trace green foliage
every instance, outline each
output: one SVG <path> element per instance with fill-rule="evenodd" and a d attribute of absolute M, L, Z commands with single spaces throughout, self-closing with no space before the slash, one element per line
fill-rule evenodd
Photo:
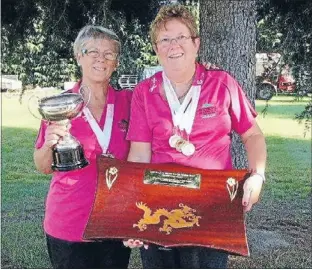
<path fill-rule="evenodd" d="M 74 59 L 66 54 L 65 58 L 61 53 L 61 51 L 64 46 L 65 40 L 55 34 L 51 36 L 48 32 L 48 29 L 44 28 L 44 12 L 33 21 L 33 31 L 30 35 L 26 35 L 23 39 L 12 40 L 12 37 L 5 28 L 3 29 L 2 48 L 3 65 L 2 66 L 2 73 L 19 75 L 19 79 L 22 81 L 24 86 L 30 84 L 43 86 L 58 86 L 59 83 L 70 79 L 74 77 L 77 71 Z"/>
<path fill-rule="evenodd" d="M 136 75 L 140 74 L 145 66 L 157 65 L 157 59 L 153 51 L 146 28 L 140 24 L 138 19 L 133 19 L 132 21 L 128 22 L 125 15 L 119 12 L 111 12 L 109 20 L 110 22 L 110 26 L 116 33 L 120 37 L 122 45 L 119 67 L 114 75 L 112 80 L 113 84 L 117 87 L 116 81 L 118 77 L 122 74 L 131 74 Z"/>
<path fill-rule="evenodd" d="M 305 106 L 304 110 L 300 113 L 297 113 L 295 116 L 295 117 L 299 122 L 300 123 L 304 123 L 305 127 L 304 136 L 306 136 L 311 129 L 312 121 L 312 117 L 311 119 L 312 113 L 312 100 L 310 99 L 309 103 Z"/>
<path fill-rule="evenodd" d="M 199 24 L 200 12 L 200 8 L 199 1 L 197 0 L 185 0 L 180 3 L 186 5 L 189 10 L 191 11 L 194 16 L 195 16 L 198 27 L 199 27 L 200 23 Z"/>
<path fill-rule="evenodd" d="M 283 57 L 283 64 L 290 64 L 292 70 L 292 74 L 296 81 L 296 89 L 298 95 L 308 92 L 312 92 L 312 41 L 312 34 L 311 30 L 312 22 L 312 2 L 308 0 L 300 0 L 296 1 L 286 0 L 266 0 L 264 1 L 258 1 L 258 26 L 257 51 L 262 52 L 279 52 Z M 311 111 L 311 105 L 306 107 L 301 113 L 296 115 L 297 120 L 305 122 L 306 128 L 305 133 L 311 130 L 312 109 Z"/>
<path fill-rule="evenodd" d="M 170 3 L 172 1 L 168 0 L 136 0 L 132 1 L 124 0 L 113 0 L 111 4 L 111 10 L 121 12 L 125 14 L 125 18 L 127 22 L 131 22 L 133 20 L 138 19 L 139 23 L 144 27 L 147 29 L 151 19 L 155 17 L 158 10 L 161 5 Z"/>
<path fill-rule="evenodd" d="M 121 74 L 139 74 L 144 66 L 157 65 L 157 60 L 149 41 L 148 28 L 150 22 L 162 4 L 172 2 L 180 2 L 186 4 L 198 19 L 200 9 L 198 0 L 163 1 L 153 0 L 142 1 L 106 0 L 87 1 L 83 0 L 24 0 L 20 1 L 3 1 L 2 6 L 4 12 L 2 18 L 2 74 L 18 74 L 24 85 L 30 84 L 42 86 L 58 86 L 65 81 L 77 79 L 80 75 L 72 51 L 72 44 L 80 28 L 87 24 L 98 24 L 113 28 L 121 38 L 123 46 L 119 69 L 114 76 L 112 83 L 116 84 L 117 77 Z M 285 0 L 267 0 L 259 1 L 258 16 L 258 38 L 257 47 L 258 51 L 272 52 L 276 51 L 281 53 L 285 62 L 292 64 L 299 89 L 307 90 L 311 88 L 311 76 L 309 72 L 312 68 L 311 41 L 311 13 L 312 1 L 303 0 L 295 1 Z"/>
<path fill-rule="evenodd" d="M 2 22 L 2 34 L 3 42 L 2 46 L 3 54 L 3 64 L 1 68 L 3 73 L 19 75 L 24 85 L 30 84 L 42 86 L 58 86 L 65 81 L 76 79 L 79 74 L 79 71 L 73 57 L 72 48 L 72 44 L 80 28 L 89 23 L 106 24 L 106 15 L 107 8 L 110 4 L 110 0 L 95 1 L 73 0 L 33 0 L 35 1 L 26 0 L 22 1 L 15 1 L 5 2 L 3 6 L 6 12 L 3 13 Z"/>
<path fill-rule="evenodd" d="M 24 11 L 29 13 L 30 18 L 26 18 L 22 12 L 19 19 L 27 21 L 28 29 L 24 29 L 18 22 L 14 25 L 18 28 L 13 32 L 14 21 L 10 20 L 9 14 L 18 15 L 13 12 L 9 13 L 4 16 L 2 51 L 3 63 L 2 68 L 2 73 L 19 75 L 19 79 L 22 80 L 24 86 L 29 84 L 42 86 L 61 86 L 64 81 L 77 80 L 80 74 L 73 55 L 72 45 L 80 28 L 87 24 L 99 24 L 113 29 L 121 39 L 122 43 L 122 52 L 119 69 L 112 79 L 112 83 L 117 87 L 117 79 L 120 74 L 139 74 L 145 65 L 156 65 L 157 61 L 152 49 L 147 32 L 147 27 L 134 18 L 129 21 L 124 13 L 104 10 L 104 6 L 101 6 L 103 1 L 95 1 L 91 4 L 82 0 L 76 1 L 69 0 L 64 2 L 60 1 L 45 0 L 36 0 L 37 5 Z M 23 11 L 23 6 L 15 3 L 16 4 L 6 5 L 7 9 L 13 7 L 19 11 Z M 77 24 L 77 16 L 82 20 Z M 102 18 L 105 13 L 105 20 Z"/>
<path fill-rule="evenodd" d="M 312 35 L 311 31 L 312 19 L 312 2 L 307 0 L 289 1 L 291 0 L 267 0 L 263 1 L 258 1 L 258 25 L 257 52 L 279 52 L 283 57 L 283 61 L 291 65 L 293 73 L 298 83 L 298 88 L 308 88 L 312 87 L 311 82 L 311 75 L 310 71 L 312 67 L 312 56 L 311 43 Z"/>

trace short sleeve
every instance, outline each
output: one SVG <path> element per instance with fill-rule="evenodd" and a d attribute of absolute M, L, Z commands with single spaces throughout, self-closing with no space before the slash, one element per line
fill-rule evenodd
<path fill-rule="evenodd" d="M 36 140 L 35 141 L 35 147 L 36 149 L 40 149 L 43 146 L 45 138 L 45 134 L 47 126 L 47 122 L 43 120 L 42 119 L 41 123 L 37 136 Z"/>
<path fill-rule="evenodd" d="M 251 128 L 254 123 L 257 113 L 253 107 L 250 103 L 241 87 L 235 79 L 230 76 L 227 85 L 229 90 L 231 101 L 229 111 L 231 119 L 232 125 L 232 129 L 239 134 L 243 134 L 249 129 Z"/>
<path fill-rule="evenodd" d="M 147 108 L 146 103 L 144 100 L 144 93 L 141 88 L 145 86 L 139 84 L 134 90 L 131 103 L 129 128 L 127 135 L 127 140 L 138 142 L 152 142 L 152 133 L 149 127 L 147 119 Z"/>

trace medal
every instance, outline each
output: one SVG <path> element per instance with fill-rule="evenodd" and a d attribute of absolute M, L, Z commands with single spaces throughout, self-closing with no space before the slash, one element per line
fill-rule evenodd
<path fill-rule="evenodd" d="M 180 138 L 176 143 L 175 147 L 178 152 L 179 152 L 183 151 L 181 150 L 183 146 L 186 142 L 184 139 Z"/>
<path fill-rule="evenodd" d="M 172 135 L 169 139 L 169 145 L 173 148 L 175 148 L 175 146 L 178 140 L 182 139 L 181 138 L 179 135 L 176 134 Z"/>
<path fill-rule="evenodd" d="M 187 93 L 182 103 L 179 101 L 175 91 L 173 88 L 171 83 L 165 73 L 163 71 L 162 75 L 164 84 L 164 89 L 171 113 L 174 130 L 173 134 L 168 140 L 170 147 L 175 148 L 179 152 L 186 156 L 190 156 L 194 154 L 196 150 L 194 144 L 189 141 L 190 134 L 193 126 L 198 103 L 201 90 L 201 86 L 192 86 Z M 177 130 L 181 131 L 177 134 Z M 183 134 L 186 133 L 186 136 Z"/>
<path fill-rule="evenodd" d="M 194 154 L 195 152 L 195 148 L 194 144 L 191 143 L 186 141 L 182 146 L 181 149 L 182 154 L 184 154 L 186 156 L 190 156 Z"/>

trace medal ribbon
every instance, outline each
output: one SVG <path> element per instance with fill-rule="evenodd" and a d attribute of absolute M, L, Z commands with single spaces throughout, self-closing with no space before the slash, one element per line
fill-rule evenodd
<path fill-rule="evenodd" d="M 192 86 L 186 96 L 181 105 L 170 81 L 167 77 L 163 71 L 162 73 L 165 93 L 168 101 L 172 116 L 172 119 L 174 126 L 179 128 L 180 131 L 185 130 L 188 135 L 190 135 L 194 121 L 197 108 L 200 94 L 201 90 L 201 86 Z"/>
<path fill-rule="evenodd" d="M 83 110 L 83 111 L 88 122 L 90 126 L 97 138 L 98 142 L 102 148 L 103 154 L 106 154 L 107 152 L 111 137 L 113 120 L 114 114 L 114 104 L 107 104 L 106 117 L 104 126 L 103 131 L 102 131 L 97 122 L 94 118 L 90 111 L 86 106 Z"/>

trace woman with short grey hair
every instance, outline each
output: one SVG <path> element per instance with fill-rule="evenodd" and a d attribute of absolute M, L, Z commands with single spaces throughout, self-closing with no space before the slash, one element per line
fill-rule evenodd
<path fill-rule="evenodd" d="M 52 178 L 49 191 L 46 200 L 46 205 L 44 221 L 44 230 L 46 234 L 49 257 L 54 268 L 127 268 L 130 254 L 130 250 L 124 246 L 120 240 L 112 240 L 93 242 L 83 240 L 83 234 L 92 206 L 96 190 L 97 174 L 96 157 L 103 154 L 126 160 L 130 144 L 125 139 L 130 110 L 130 103 L 132 92 L 127 90 L 117 91 L 110 85 L 110 78 L 117 67 L 121 46 L 117 35 L 110 30 L 100 26 L 88 25 L 81 29 L 74 43 L 74 54 L 77 62 L 81 69 L 82 77 L 69 92 L 78 93 L 82 85 L 91 90 L 89 101 L 81 116 L 71 121 L 70 133 L 80 141 L 84 148 L 85 155 L 90 164 L 86 167 L 69 171 L 55 171 L 51 170 L 52 158 L 52 149 L 61 137 L 68 133 L 67 128 L 56 123 L 50 123 L 42 121 L 35 146 L 34 159 L 36 167 L 41 173 L 52 174 Z"/>

